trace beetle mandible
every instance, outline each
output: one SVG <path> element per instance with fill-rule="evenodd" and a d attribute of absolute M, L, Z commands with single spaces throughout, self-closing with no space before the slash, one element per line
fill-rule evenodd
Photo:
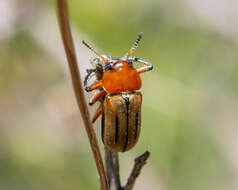
<path fill-rule="evenodd" d="M 95 53 L 99 57 L 92 60 L 93 69 L 87 69 L 87 74 L 84 80 L 85 91 L 89 92 L 97 89 L 99 90 L 90 100 L 89 105 L 92 105 L 98 101 L 101 102 L 93 117 L 92 122 L 95 122 L 100 115 L 102 115 L 102 127 L 101 134 L 104 145 L 111 150 L 117 152 L 124 152 L 132 148 L 136 143 L 140 134 L 141 122 L 141 112 L 142 94 L 138 91 L 142 86 L 140 75 L 141 73 L 152 70 L 153 68 L 152 64 L 141 59 L 137 58 L 131 56 L 138 46 L 138 44 L 142 37 L 142 33 L 139 34 L 133 46 L 126 55 L 120 58 L 114 58 L 109 55 L 103 55 L 97 52 L 89 45 L 84 41 L 82 43 Z M 97 80 L 90 85 L 88 85 L 88 81 L 95 75 Z M 133 62 L 138 62 L 144 65 L 140 67 L 133 67 Z"/>

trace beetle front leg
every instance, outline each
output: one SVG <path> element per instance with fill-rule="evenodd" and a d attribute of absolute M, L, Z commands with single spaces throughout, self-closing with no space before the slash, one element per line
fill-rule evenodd
<path fill-rule="evenodd" d="M 152 70 L 153 69 L 153 65 L 150 63 L 138 58 L 130 58 L 127 60 L 132 61 L 138 62 L 143 64 L 145 65 L 141 67 L 137 67 L 136 70 L 138 73 L 141 73 Z"/>
<path fill-rule="evenodd" d="M 90 106 L 94 104 L 95 103 L 106 94 L 106 91 L 104 90 L 102 90 L 97 93 L 90 99 L 89 104 Z"/>
<path fill-rule="evenodd" d="M 88 93 L 89 92 L 96 89 L 101 88 L 102 88 L 103 84 L 102 85 L 102 80 L 98 81 L 94 83 L 90 86 L 86 86 L 85 89 Z"/>
<path fill-rule="evenodd" d="M 136 68 L 136 70 L 139 74 L 145 72 L 152 70 L 151 69 L 145 66 L 141 67 Z"/>
<path fill-rule="evenodd" d="M 96 71 L 96 69 L 88 69 L 86 70 L 87 74 L 84 79 L 84 86 L 87 86 L 88 81 L 95 75 Z"/>

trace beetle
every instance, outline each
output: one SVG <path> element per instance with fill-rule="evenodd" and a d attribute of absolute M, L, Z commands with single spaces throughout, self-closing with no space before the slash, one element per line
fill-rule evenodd
<path fill-rule="evenodd" d="M 102 115 L 101 126 L 101 135 L 104 145 L 109 149 L 116 152 L 124 152 L 129 150 L 135 145 L 139 138 L 141 125 L 141 115 L 142 93 L 137 91 L 141 88 L 142 83 L 140 76 L 141 73 L 152 70 L 153 68 L 152 64 L 141 59 L 130 56 L 135 52 L 142 37 L 142 33 L 139 34 L 134 44 L 127 54 L 120 58 L 114 58 L 109 55 L 103 55 L 97 52 L 88 44 L 84 41 L 82 41 L 84 45 L 94 52 L 99 57 L 92 60 L 93 69 L 87 69 L 87 74 L 84 80 L 84 85 L 87 92 L 93 91 L 98 89 L 99 91 L 89 100 L 89 105 L 92 105 L 98 101 L 101 102 L 95 113 L 92 120 L 93 124 L 97 120 L 100 115 Z M 97 80 L 88 86 L 88 82 L 95 75 Z M 134 67 L 133 62 L 143 63 L 143 66 L 139 67 Z"/>

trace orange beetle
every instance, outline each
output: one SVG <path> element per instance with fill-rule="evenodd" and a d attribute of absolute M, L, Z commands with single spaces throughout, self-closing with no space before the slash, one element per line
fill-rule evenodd
<path fill-rule="evenodd" d="M 93 51 L 99 58 L 94 59 L 92 62 L 94 69 L 88 69 L 84 82 L 85 89 L 87 92 L 99 89 L 99 92 L 93 96 L 89 103 L 91 105 L 100 100 L 101 104 L 98 108 L 92 120 L 94 123 L 98 117 L 102 114 L 102 139 L 105 145 L 106 146 L 113 151 L 127 151 L 135 145 L 138 139 L 140 131 L 141 116 L 141 106 L 142 96 L 140 92 L 136 92 L 141 88 L 142 82 L 139 74 L 153 69 L 152 64 L 138 58 L 130 57 L 135 51 L 142 36 L 140 32 L 133 46 L 127 54 L 121 58 L 114 58 L 109 55 L 101 55 L 85 42 L 83 40 L 83 44 Z M 97 81 L 90 85 L 87 84 L 90 78 L 96 74 Z M 133 68 L 133 62 L 138 62 L 144 64 L 142 67 Z"/>

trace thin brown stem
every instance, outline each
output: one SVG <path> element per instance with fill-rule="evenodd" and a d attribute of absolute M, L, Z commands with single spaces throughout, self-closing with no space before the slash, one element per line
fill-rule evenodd
<path fill-rule="evenodd" d="M 117 152 L 113 152 L 111 151 L 105 147 L 105 160 L 107 176 L 109 184 L 110 190 L 122 190 L 120 179 L 119 166 L 119 161 L 118 154 Z"/>
<path fill-rule="evenodd" d="M 119 161 L 118 154 L 117 152 L 113 152 L 105 148 L 105 158 L 107 174 L 108 179 L 110 188 L 110 190 L 132 190 L 137 179 L 141 171 L 141 170 L 146 163 L 146 162 L 150 155 L 151 154 L 147 151 L 143 154 L 135 159 L 135 161 L 134 166 L 130 175 L 127 181 L 127 184 L 123 187 L 122 187 L 120 182 L 119 165 Z"/>
<path fill-rule="evenodd" d="M 96 163 L 97 169 L 100 179 L 101 189 L 104 190 L 109 190 L 109 188 L 104 167 L 97 140 L 95 132 L 93 129 L 93 126 L 91 122 L 89 113 L 82 86 L 81 80 L 76 57 L 70 25 L 69 17 L 66 0 L 57 0 L 57 4 L 59 21 L 60 28 L 64 46 L 70 70 L 71 77 L 73 85 L 74 92 L 76 97 L 77 103 L 80 110 L 81 114 L 84 124 L 88 137 L 93 154 Z"/>
<path fill-rule="evenodd" d="M 136 180 L 140 173 L 142 168 L 146 163 L 147 159 L 149 158 L 150 154 L 147 150 L 146 152 L 137 158 L 135 160 L 134 166 L 129 178 L 128 179 L 127 183 L 123 189 L 124 190 L 132 190 Z"/>

